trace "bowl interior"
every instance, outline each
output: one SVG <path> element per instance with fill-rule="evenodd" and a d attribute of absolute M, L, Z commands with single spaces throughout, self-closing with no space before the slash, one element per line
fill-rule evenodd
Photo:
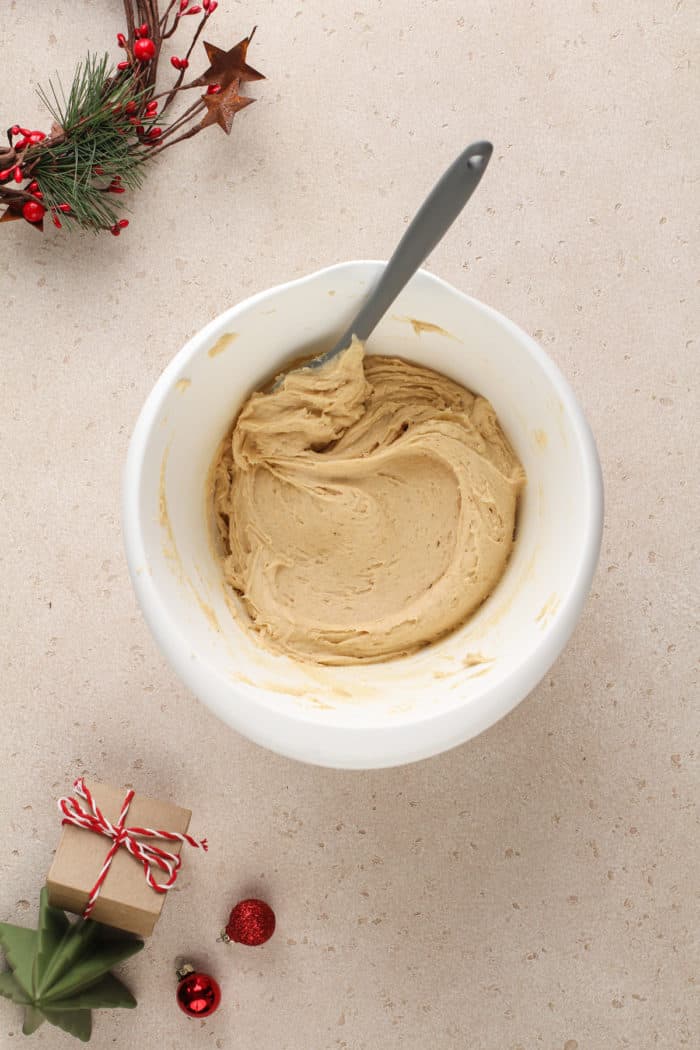
<path fill-rule="evenodd" d="M 231 611 L 216 556 L 205 482 L 217 447 L 248 393 L 306 347 L 329 344 L 350 318 L 382 264 L 354 263 L 338 266 L 254 297 L 211 322 L 178 354 L 156 385 L 141 415 L 131 445 L 125 488 L 125 529 L 130 568 L 147 620 L 165 651 L 192 689 L 227 721 L 255 737 L 249 721 L 252 702 L 263 724 L 269 717 L 344 728 L 386 727 L 423 721 L 460 708 L 467 712 L 465 737 L 484 726 L 484 698 L 498 698 L 488 717 L 491 721 L 519 701 L 555 658 L 575 624 L 597 557 L 600 527 L 600 500 L 595 451 L 583 417 L 566 383 L 543 351 L 511 322 L 423 271 L 416 275 L 368 342 L 368 353 L 392 354 L 430 366 L 490 399 L 529 477 L 520 508 L 517 541 L 504 578 L 475 616 L 452 636 L 411 657 L 376 665 L 328 668 L 300 664 L 262 649 Z M 284 745 L 261 729 L 260 740 L 285 751 Z"/>

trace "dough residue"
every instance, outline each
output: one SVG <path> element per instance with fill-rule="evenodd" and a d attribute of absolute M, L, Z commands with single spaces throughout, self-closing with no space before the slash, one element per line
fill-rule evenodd
<path fill-rule="evenodd" d="M 490 595 L 503 573 L 512 548 L 518 498 L 526 477 L 488 402 L 432 370 L 385 356 L 366 356 L 356 340 L 346 352 L 319 369 L 290 372 L 281 387 L 269 393 L 255 393 L 247 400 L 221 453 L 214 474 L 214 509 L 226 553 L 223 562 L 224 579 L 240 594 L 252 627 L 266 645 L 299 659 L 328 665 L 378 661 L 411 653 L 459 627 Z"/>

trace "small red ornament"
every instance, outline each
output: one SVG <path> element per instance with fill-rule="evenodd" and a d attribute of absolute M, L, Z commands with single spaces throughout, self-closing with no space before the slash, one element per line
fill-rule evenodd
<path fill-rule="evenodd" d="M 156 51 L 155 43 L 148 37 L 136 40 L 134 44 L 134 54 L 137 59 L 142 62 L 147 62 L 154 58 Z"/>
<path fill-rule="evenodd" d="M 263 944 L 271 938 L 275 930 L 276 922 L 274 912 L 266 902 L 258 899 L 246 899 L 238 903 L 231 911 L 228 922 L 222 935 L 222 939 L 227 942 L 232 941 L 249 946 L 258 946 Z"/>
<path fill-rule="evenodd" d="M 45 209 L 42 205 L 35 201 L 27 201 L 22 208 L 23 217 L 30 223 L 37 223 L 41 221 L 45 213 Z"/>
<path fill-rule="evenodd" d="M 196 971 L 191 964 L 186 963 L 178 970 L 176 975 L 179 982 L 176 994 L 177 1002 L 181 1009 L 187 1016 L 195 1018 L 204 1018 L 209 1016 L 219 1007 L 221 1000 L 221 990 L 217 981 L 208 974 Z"/>

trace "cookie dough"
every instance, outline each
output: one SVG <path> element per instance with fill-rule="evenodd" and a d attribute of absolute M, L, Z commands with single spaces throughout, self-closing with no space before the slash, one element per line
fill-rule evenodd
<path fill-rule="evenodd" d="M 366 356 L 357 340 L 345 353 L 321 368 L 290 373 L 281 387 L 270 393 L 254 393 L 245 404 L 215 466 L 214 507 L 225 550 L 223 569 L 226 581 L 240 594 L 253 628 L 265 644 L 292 657 L 321 664 L 345 664 L 384 660 L 413 652 L 460 626 L 492 592 L 504 571 L 513 543 L 517 504 L 526 476 L 488 401 L 432 370 L 385 356 Z"/>

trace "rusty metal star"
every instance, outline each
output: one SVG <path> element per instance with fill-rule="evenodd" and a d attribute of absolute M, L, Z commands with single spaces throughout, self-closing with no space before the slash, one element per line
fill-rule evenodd
<path fill-rule="evenodd" d="M 206 94 L 201 97 L 207 107 L 207 111 L 199 126 L 203 128 L 216 123 L 229 135 L 235 114 L 255 101 L 252 97 L 241 96 L 238 92 L 240 81 L 236 79 L 217 94 Z"/>
<path fill-rule="evenodd" d="M 213 84 L 219 84 L 225 89 L 234 79 L 242 83 L 265 79 L 265 76 L 247 64 L 246 60 L 248 48 L 255 32 L 255 26 L 249 36 L 245 38 L 228 51 L 223 50 L 208 42 L 203 42 L 211 66 L 198 78 L 193 83 L 194 85 Z"/>

